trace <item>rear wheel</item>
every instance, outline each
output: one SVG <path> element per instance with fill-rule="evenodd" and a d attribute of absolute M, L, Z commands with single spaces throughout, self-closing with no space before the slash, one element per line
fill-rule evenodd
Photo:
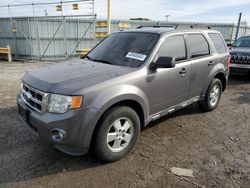
<path fill-rule="evenodd" d="M 211 83 L 208 89 L 207 90 L 204 100 L 200 102 L 200 106 L 202 110 L 206 112 L 209 111 L 214 110 L 218 105 L 221 97 L 222 91 L 222 85 L 220 80 L 216 78 L 214 78 Z"/>
<path fill-rule="evenodd" d="M 115 161 L 120 159 L 130 152 L 136 143 L 140 132 L 140 120 L 136 112 L 132 108 L 124 106 L 120 106 L 111 109 L 106 112 L 98 129 L 95 139 L 94 149 L 96 154 L 100 159 L 108 162 Z"/>

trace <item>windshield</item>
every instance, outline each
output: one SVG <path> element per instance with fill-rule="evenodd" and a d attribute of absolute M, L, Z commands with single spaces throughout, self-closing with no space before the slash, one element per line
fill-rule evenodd
<path fill-rule="evenodd" d="M 232 46 L 237 47 L 250 47 L 250 37 L 244 37 L 239 39 L 234 43 L 234 45 Z"/>
<path fill-rule="evenodd" d="M 120 32 L 112 34 L 95 47 L 88 55 L 87 58 L 94 61 L 111 64 L 114 65 L 132 67 L 138 67 L 142 65 L 146 60 L 153 48 L 156 43 L 159 36 L 158 34 L 149 33 L 129 32 Z"/>

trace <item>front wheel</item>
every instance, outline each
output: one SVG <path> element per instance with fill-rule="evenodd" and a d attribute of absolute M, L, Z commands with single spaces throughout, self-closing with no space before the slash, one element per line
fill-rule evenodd
<path fill-rule="evenodd" d="M 205 111 L 205 112 L 214 110 L 218 105 L 221 97 L 222 91 L 222 85 L 220 80 L 216 78 L 214 78 L 211 83 L 207 90 L 204 100 L 200 102 L 200 106 L 203 111 Z"/>
<path fill-rule="evenodd" d="M 109 162 L 115 161 L 120 159 L 130 152 L 136 143 L 140 132 L 140 120 L 136 112 L 132 108 L 124 106 L 120 106 L 111 109 L 106 112 L 103 117 L 101 123 L 98 128 L 94 144 L 95 153 L 101 160 Z"/>

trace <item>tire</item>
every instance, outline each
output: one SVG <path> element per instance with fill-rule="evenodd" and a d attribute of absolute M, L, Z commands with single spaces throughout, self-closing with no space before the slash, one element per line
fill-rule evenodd
<path fill-rule="evenodd" d="M 111 162 L 119 160 L 129 153 L 132 149 L 136 143 L 140 133 L 140 120 L 137 113 L 133 109 L 129 107 L 123 106 L 120 106 L 109 109 L 104 115 L 99 126 L 96 134 L 94 139 L 94 151 L 97 156 L 102 160 L 106 162 Z"/>
<path fill-rule="evenodd" d="M 202 111 L 206 112 L 214 110 L 218 105 L 221 97 L 222 91 L 222 84 L 220 80 L 216 78 L 214 78 L 211 82 L 206 92 L 206 94 L 204 100 L 199 103 L 199 105 Z"/>

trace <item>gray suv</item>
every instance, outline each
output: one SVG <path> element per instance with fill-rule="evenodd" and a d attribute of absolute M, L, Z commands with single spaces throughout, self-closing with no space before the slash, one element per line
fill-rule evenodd
<path fill-rule="evenodd" d="M 87 153 L 90 148 L 94 150 L 97 156 L 104 161 L 117 161 L 130 152 L 136 143 L 141 129 L 151 122 L 194 103 L 198 102 L 202 110 L 211 111 L 217 107 L 222 93 L 226 88 L 229 72 L 230 57 L 223 39 L 219 32 L 211 30 L 191 30 L 184 31 L 171 29 L 151 28 L 117 32 L 112 34 L 92 49 L 84 59 L 62 63 L 31 71 L 22 77 L 21 90 L 17 98 L 18 109 L 22 120 L 37 135 L 43 140 L 54 145 L 58 149 L 68 154 L 75 155 L 81 155 Z"/>

